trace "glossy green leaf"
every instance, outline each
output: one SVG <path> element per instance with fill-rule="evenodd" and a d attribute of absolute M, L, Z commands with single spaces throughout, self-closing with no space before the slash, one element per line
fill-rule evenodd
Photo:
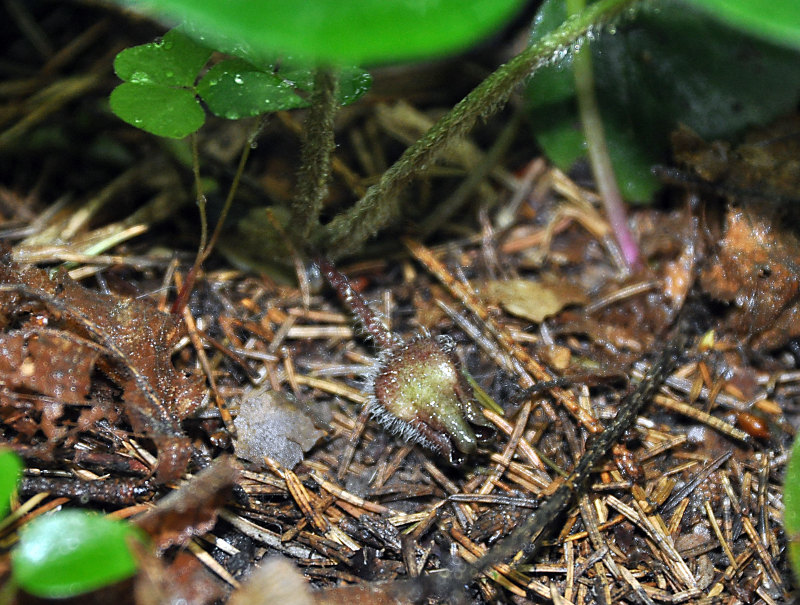
<path fill-rule="evenodd" d="M 199 72 L 208 60 L 212 51 L 174 29 L 165 34 L 160 41 L 129 48 L 122 51 L 115 57 L 114 66 L 117 76 L 124 81 L 139 84 L 155 84 L 167 86 L 189 87 L 193 86 Z"/>
<path fill-rule="evenodd" d="M 290 84 L 277 75 L 265 72 L 242 60 L 235 59 L 222 62 L 211 68 L 198 85 L 198 92 L 209 108 L 216 115 L 230 119 L 235 119 L 260 115 L 265 113 L 307 106 L 307 101 L 297 95 Z"/>
<path fill-rule="evenodd" d="M 705 10 L 710 14 L 731 24 L 736 27 L 775 42 L 800 48 L 800 5 L 797 0 L 686 0 Z"/>
<path fill-rule="evenodd" d="M 134 574 L 137 566 L 128 544 L 139 536 L 138 531 L 128 523 L 80 510 L 64 510 L 35 519 L 22 530 L 19 543 L 12 553 L 12 574 L 16 584 L 33 595 L 46 598 L 61 598 L 73 596 L 115 583 Z"/>
<path fill-rule="evenodd" d="M 372 77 L 368 72 L 358 67 L 343 68 L 340 72 L 339 90 L 338 94 L 339 102 L 343 105 L 348 105 L 354 102 L 368 92 L 372 83 Z"/>
<path fill-rule="evenodd" d="M 604 33 L 591 44 L 596 94 L 604 122 L 610 154 L 624 196 L 631 201 L 648 201 L 659 186 L 649 167 L 666 161 L 669 154 L 668 133 L 680 124 L 686 124 L 706 139 L 729 138 L 751 125 L 767 122 L 795 107 L 800 94 L 800 54 L 744 35 L 678 3 L 665 1 L 657 9 L 641 8 L 637 20 L 620 26 L 617 34 Z M 562 169 L 569 169 L 576 159 L 583 156 L 586 148 L 574 99 L 574 77 L 568 57 L 537 71 L 525 92 L 535 136 L 547 155 Z M 567 16 L 563 0 L 549 0 L 542 6 L 534 24 L 533 37 L 538 39 Z"/>
<path fill-rule="evenodd" d="M 784 506 L 784 525 L 789 545 L 789 551 L 790 559 L 796 578 L 800 579 L 800 439 L 795 439 L 790 459 L 786 469 L 783 498 Z"/>
<path fill-rule="evenodd" d="M 22 474 L 23 466 L 22 462 L 18 456 L 11 450 L 0 450 L 0 519 L 4 518 L 8 512 L 10 507 L 10 499 Z"/>
<path fill-rule="evenodd" d="M 226 41 L 244 41 L 248 53 L 286 52 L 318 61 L 357 64 L 418 59 L 462 49 L 495 30 L 521 6 L 522 0 L 308 0 L 289 2 L 282 0 L 127 0 L 129 4 L 165 18 L 188 22 L 218 49 Z"/>
<path fill-rule="evenodd" d="M 126 82 L 114 89 L 110 96 L 110 105 L 113 112 L 123 120 L 130 124 L 155 135 L 174 138 L 182 138 L 198 130 L 205 122 L 205 113 L 197 100 L 193 91 L 187 89 L 147 84 L 138 84 Z"/>
<path fill-rule="evenodd" d="M 338 100 L 343 105 L 351 104 L 367 92 L 371 86 L 372 78 L 368 71 L 356 66 L 350 66 L 339 69 L 339 85 Z M 278 73 L 283 79 L 291 82 L 296 88 L 310 93 L 313 89 L 314 77 L 314 67 L 305 63 L 294 61 L 287 65 L 285 61 L 280 61 L 282 67 Z"/>

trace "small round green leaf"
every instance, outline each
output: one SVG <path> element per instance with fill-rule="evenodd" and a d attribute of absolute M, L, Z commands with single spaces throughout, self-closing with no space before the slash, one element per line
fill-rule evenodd
<path fill-rule="evenodd" d="M 17 485 L 19 479 L 22 473 L 23 465 L 19 457 L 12 450 L 0 450 L 0 519 L 6 516 L 10 507 L 10 499 Z"/>
<path fill-rule="evenodd" d="M 160 41 L 125 49 L 116 56 L 114 63 L 115 72 L 120 79 L 131 83 L 189 87 L 193 86 L 199 72 L 208 60 L 212 51 L 206 47 L 199 44 L 179 31 L 173 29 L 165 34 Z"/>
<path fill-rule="evenodd" d="M 110 105 L 113 112 L 124 121 L 136 127 L 156 135 L 173 138 L 182 138 L 198 130 L 204 124 L 205 114 L 193 92 L 187 89 L 145 84 L 123 83 L 112 91 L 110 98 Z"/>
<path fill-rule="evenodd" d="M 738 28 L 778 43 L 800 48 L 800 6 L 796 0 L 688 0 L 689 2 L 706 11 L 715 17 L 725 21 Z"/>
<path fill-rule="evenodd" d="M 22 532 L 19 543 L 12 553 L 12 574 L 16 584 L 33 595 L 45 598 L 61 598 L 73 596 L 115 583 L 134 574 L 138 565 L 129 548 L 129 541 L 140 536 L 138 531 L 128 523 L 80 510 L 65 510 L 41 517 L 31 522 Z"/>
<path fill-rule="evenodd" d="M 308 102 L 297 95 L 294 91 L 292 85 L 277 75 L 263 71 L 244 61 L 236 59 L 222 62 L 211 68 L 198 85 L 198 92 L 211 111 L 216 115 L 230 119 L 236 119 L 255 116 L 271 112 L 307 106 Z"/>
<path fill-rule="evenodd" d="M 522 0 L 347 0 L 335 2 L 328 0 L 304 0 L 298 3 L 279 0 L 139 0 L 134 4 L 162 17 L 187 21 L 209 41 L 218 46 L 222 40 L 240 40 L 258 54 L 280 51 L 324 62 L 357 64 L 418 59 L 462 49 L 496 29 L 522 4 Z"/>
<path fill-rule="evenodd" d="M 790 561 L 796 578 L 800 578 L 800 439 L 796 439 L 793 446 L 791 456 L 786 471 L 783 499 L 784 503 L 784 525 L 789 546 Z"/>

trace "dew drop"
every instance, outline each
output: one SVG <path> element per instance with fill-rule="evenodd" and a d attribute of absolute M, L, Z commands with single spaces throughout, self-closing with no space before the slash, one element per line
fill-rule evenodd
<path fill-rule="evenodd" d="M 236 74 L 234 77 L 234 82 L 237 84 L 243 84 L 244 80 L 240 74 Z"/>
<path fill-rule="evenodd" d="M 134 71 L 130 77 L 129 82 L 134 83 L 150 83 L 151 79 L 147 73 L 143 71 Z"/>

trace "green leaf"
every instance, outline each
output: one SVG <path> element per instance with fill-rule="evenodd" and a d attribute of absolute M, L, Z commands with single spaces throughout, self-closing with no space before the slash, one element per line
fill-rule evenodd
<path fill-rule="evenodd" d="M 37 518 L 25 527 L 21 534 L 19 543 L 12 553 L 12 575 L 17 584 L 26 591 L 36 596 L 46 598 L 62 598 L 76 595 L 106 586 L 131 576 L 136 572 L 137 564 L 128 545 L 129 541 L 139 537 L 139 532 L 128 523 L 79 510 L 65 510 Z"/>
<path fill-rule="evenodd" d="M 784 513 L 784 525 L 789 545 L 789 551 L 790 559 L 796 578 L 800 578 L 800 439 L 795 439 L 790 459 L 786 471 L 783 499 L 785 508 Z"/>
<path fill-rule="evenodd" d="M 794 108 L 800 95 L 800 54 L 747 37 L 678 3 L 665 1 L 652 11 L 645 5 L 634 22 L 623 25 L 615 36 L 607 33 L 591 44 L 597 99 L 604 122 L 611 157 L 624 197 L 630 201 L 648 201 L 660 185 L 650 171 L 650 166 L 666 161 L 669 151 L 668 134 L 679 124 L 686 124 L 705 139 L 731 138 L 750 125 L 765 123 Z M 568 55 L 560 61 L 538 70 L 528 85 L 526 97 L 535 136 L 545 152 L 564 171 L 585 154 L 585 144 L 574 98 L 574 77 Z M 566 15 L 564 0 L 547 0 L 536 17 L 532 37 L 536 39 L 557 25 Z"/>
<path fill-rule="evenodd" d="M 339 76 L 339 87 L 338 96 L 339 102 L 343 105 L 348 105 L 354 102 L 365 94 L 370 89 L 372 82 L 372 77 L 368 72 L 358 67 L 349 67 L 341 69 Z"/>
<path fill-rule="evenodd" d="M 356 66 L 346 66 L 339 69 L 339 83 L 338 100 L 343 105 L 349 105 L 365 94 L 371 86 L 372 78 L 368 71 Z M 313 91 L 314 77 L 314 67 L 306 62 L 299 62 L 291 59 L 288 64 L 282 60 L 278 75 L 287 81 L 291 82 L 295 88 L 309 92 Z"/>
<path fill-rule="evenodd" d="M 687 0 L 687 1 L 736 27 L 756 35 L 778 43 L 800 48 L 800 6 L 796 0 Z"/>
<path fill-rule="evenodd" d="M 113 112 L 123 120 L 130 124 L 155 135 L 174 138 L 182 138 L 198 130 L 204 124 L 205 114 L 193 91 L 181 88 L 175 88 L 150 84 L 138 84 L 126 82 L 114 89 L 110 96 L 110 105 Z"/>
<path fill-rule="evenodd" d="M 462 49 L 495 30 L 521 6 L 522 0 L 352 0 L 340 2 L 328 0 L 304 0 L 300 3 L 281 0 L 145 0 L 135 2 L 127 2 L 164 18 L 188 21 L 195 30 L 204 32 L 204 40 L 219 49 L 223 40 L 242 41 L 248 53 L 286 52 L 317 61 L 358 64 L 418 59 Z"/>
<path fill-rule="evenodd" d="M 198 92 L 213 113 L 219 116 L 231 119 L 255 116 L 265 113 L 307 106 L 308 102 L 297 95 L 294 91 L 292 85 L 279 76 L 262 70 L 242 60 L 235 59 L 222 62 L 211 68 L 198 85 Z"/>
<path fill-rule="evenodd" d="M 231 119 L 250 117 L 276 111 L 306 107 L 310 104 L 307 99 L 296 94 L 295 89 L 310 92 L 313 87 L 313 68 L 294 65 L 287 71 L 282 70 L 275 74 L 268 65 L 262 69 L 244 60 L 234 59 L 219 63 L 210 69 L 197 86 L 198 93 L 215 115 Z M 359 67 L 348 67 L 340 71 L 339 101 L 343 104 L 350 104 L 365 94 L 371 85 L 371 75 Z"/>
<path fill-rule="evenodd" d="M 173 29 L 166 33 L 160 41 L 129 48 L 122 51 L 115 57 L 114 68 L 117 76 L 124 81 L 139 84 L 154 84 L 168 86 L 189 87 L 193 86 L 199 72 L 208 60 L 212 51 L 208 48 L 199 44 L 177 30 Z"/>
<path fill-rule="evenodd" d="M 16 487 L 22 473 L 23 465 L 19 457 L 12 450 L 0 450 L 0 519 L 4 518 L 8 512 L 10 507 L 10 499 Z"/>

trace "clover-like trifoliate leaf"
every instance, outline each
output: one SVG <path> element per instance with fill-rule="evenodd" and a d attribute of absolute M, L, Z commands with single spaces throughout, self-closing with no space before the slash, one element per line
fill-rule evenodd
<path fill-rule="evenodd" d="M 199 44 L 176 29 L 166 33 L 160 41 L 128 48 L 118 53 L 113 64 L 118 77 L 127 82 L 139 84 L 150 84 L 180 87 L 192 87 L 199 73 L 213 52 L 208 48 Z"/>
<path fill-rule="evenodd" d="M 113 112 L 124 121 L 130 124 L 155 135 L 173 138 L 182 138 L 198 130 L 205 122 L 205 113 L 197 100 L 193 91 L 188 89 L 157 85 L 125 82 L 113 90 L 110 96 L 110 105 Z"/>

